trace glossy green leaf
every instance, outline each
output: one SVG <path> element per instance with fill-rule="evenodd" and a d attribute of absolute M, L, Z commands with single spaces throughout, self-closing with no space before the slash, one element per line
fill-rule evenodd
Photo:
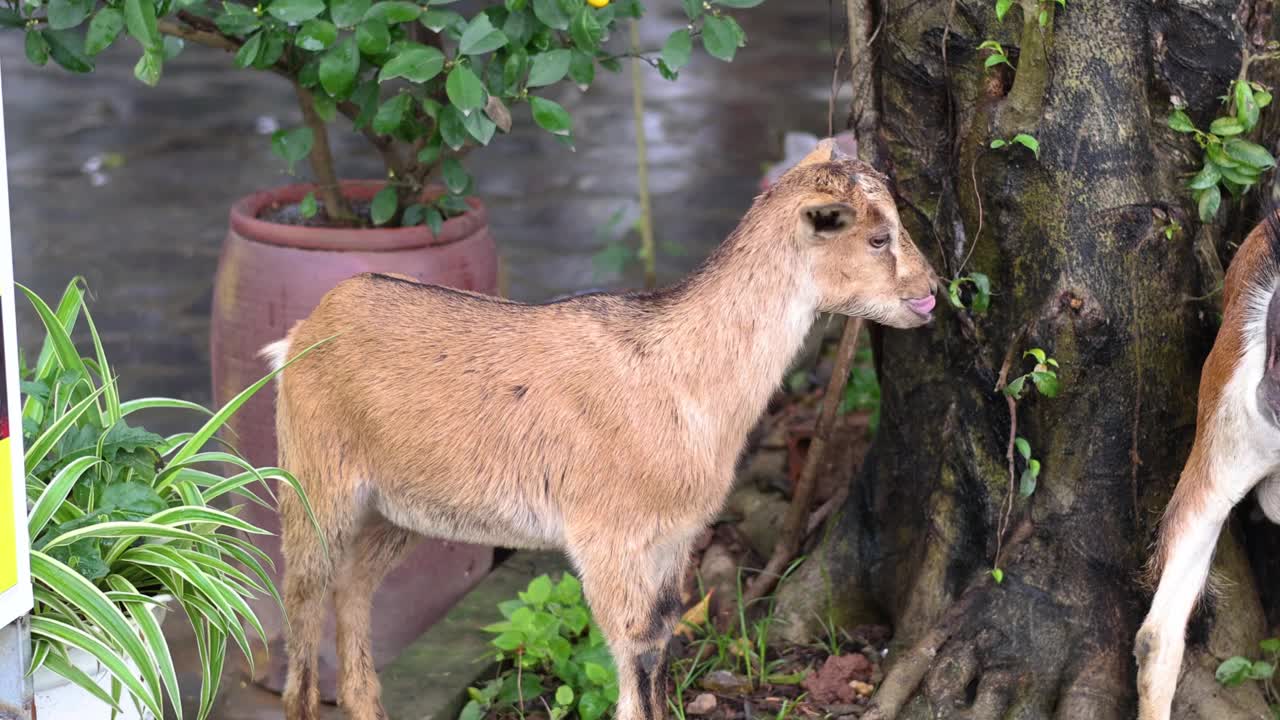
<path fill-rule="evenodd" d="M 672 71 L 678 71 L 688 63 L 691 57 L 692 49 L 692 39 L 688 29 L 680 29 L 669 35 L 662 49 L 661 58 Z"/>
<path fill-rule="evenodd" d="M 470 135 L 465 124 L 465 118 L 459 110 L 452 105 L 447 105 L 440 111 L 439 124 L 439 129 L 443 143 L 454 150 L 460 149 L 467 141 Z"/>
<path fill-rule="evenodd" d="M 496 124 L 485 113 L 473 112 L 470 115 L 461 115 L 461 122 L 467 133 L 482 145 L 488 145 L 496 130 Z"/>
<path fill-rule="evenodd" d="M 1247 187 L 1252 185 L 1258 181 L 1262 169 L 1238 162 L 1234 164 L 1217 166 L 1223 178 L 1224 182 L 1230 182 L 1242 187 Z"/>
<path fill-rule="evenodd" d="M 1202 222 L 1207 223 L 1213 222 L 1220 206 L 1221 198 L 1220 192 L 1216 186 L 1200 191 L 1197 201 L 1199 216 Z"/>
<path fill-rule="evenodd" d="M 93 59 L 84 53 L 84 39 L 82 34 L 74 30 L 64 30 L 60 31 L 49 29 L 41 30 L 41 34 L 48 50 L 49 55 L 59 66 L 71 72 L 80 74 L 92 72 L 94 68 Z"/>
<path fill-rule="evenodd" d="M 387 23 L 378 19 L 366 19 L 358 25 L 356 31 L 356 43 L 361 53 L 370 56 L 380 55 L 387 51 L 391 43 L 391 36 Z"/>
<path fill-rule="evenodd" d="M 1026 468 L 1021 475 L 1019 487 L 1019 495 L 1025 498 L 1031 496 L 1035 491 L 1037 483 L 1037 478 L 1036 474 L 1032 472 L 1030 468 Z"/>
<path fill-rule="evenodd" d="M 568 72 L 572 55 L 571 51 L 567 49 L 555 49 L 532 56 L 527 84 L 531 88 L 551 85 L 563 79 Z"/>
<path fill-rule="evenodd" d="M 605 30 L 598 20 L 593 9 L 585 5 L 576 12 L 571 21 L 570 34 L 576 46 L 586 52 L 594 52 L 598 49 Z"/>
<path fill-rule="evenodd" d="M 1240 685 L 1248 679 L 1252 669 L 1252 661 L 1244 657 L 1236 656 L 1228 659 L 1220 664 L 1215 673 L 1216 680 L 1225 687 L 1235 687 Z"/>
<path fill-rule="evenodd" d="M 96 13 L 90 22 L 86 36 L 85 47 L 85 52 L 90 55 L 95 55 L 103 51 L 115 41 L 124 28 L 124 15 L 120 10 L 110 7 L 104 7 Z"/>
<path fill-rule="evenodd" d="M 1244 132 L 1244 127 L 1239 120 L 1233 117 L 1222 117 L 1214 120 L 1210 126 L 1210 132 L 1216 135 L 1224 137 L 1236 135 Z"/>
<path fill-rule="evenodd" d="M 403 0 L 390 0 L 390 1 L 374 3 L 365 14 L 364 20 L 374 19 L 382 21 L 390 25 L 413 21 L 419 18 L 423 9 L 417 4 Z"/>
<path fill-rule="evenodd" d="M 295 37 L 295 44 L 301 49 L 314 52 L 325 50 L 337 40 L 337 27 L 329 21 L 320 19 L 314 19 L 305 23 L 300 29 Z"/>
<path fill-rule="evenodd" d="M 267 12 L 272 16 L 286 23 L 299 24 L 317 17 L 326 9 L 324 0 L 273 0 L 267 7 Z"/>
<path fill-rule="evenodd" d="M 1038 140 L 1032 136 L 1024 133 L 1019 133 L 1012 138 L 1011 142 L 1019 144 L 1031 150 L 1038 159 L 1040 146 Z"/>
<path fill-rule="evenodd" d="M 1038 391 L 1043 395 L 1050 398 L 1056 397 L 1059 391 L 1059 380 L 1056 373 L 1038 371 L 1031 373 L 1031 378 Z"/>
<path fill-rule="evenodd" d="M 263 49 L 264 37 L 264 32 L 260 31 L 251 35 L 246 41 L 237 51 L 235 57 L 235 63 L 237 67 L 244 68 L 252 67 L 256 62 Z"/>
<path fill-rule="evenodd" d="M 406 93 L 400 93 L 380 105 L 372 123 L 373 131 L 383 134 L 391 134 L 397 131 L 408 115 L 412 106 L 413 97 Z"/>
<path fill-rule="evenodd" d="M 81 24 L 88 16 L 93 8 L 93 0 L 49 0 L 46 17 L 50 28 L 57 30 L 72 28 Z"/>
<path fill-rule="evenodd" d="M 318 202 L 314 192 L 308 192 L 299 204 L 299 212 L 305 218 L 309 219 L 315 217 L 318 212 Z"/>
<path fill-rule="evenodd" d="M 375 225 L 384 225 L 394 217 L 398 206 L 395 187 L 388 185 L 378 192 L 373 199 L 370 210 L 372 219 Z"/>
<path fill-rule="evenodd" d="M 1236 161 L 1256 169 L 1266 169 L 1276 166 L 1276 160 L 1266 149 L 1261 146 L 1246 140 L 1233 138 L 1224 142 L 1224 150 L 1229 157 Z"/>
<path fill-rule="evenodd" d="M 707 16 L 704 22 L 702 40 L 704 48 L 710 55 L 720 60 L 728 62 L 734 58 L 738 47 L 737 37 L 729 23 L 725 18 L 716 16 Z"/>
<path fill-rule="evenodd" d="M 1025 460 L 1029 460 L 1031 456 L 1031 450 L 1029 442 L 1024 437 L 1017 437 L 1015 440 L 1015 446 L 1019 455 L 1021 455 Z"/>
<path fill-rule="evenodd" d="M 1200 190 L 1206 189 L 1214 186 L 1218 183 L 1222 176 L 1216 165 L 1213 164 L 1211 160 L 1207 160 L 1199 173 L 1194 176 L 1189 183 L 1189 187 L 1193 189 Z"/>
<path fill-rule="evenodd" d="M 465 55 L 479 55 L 499 49 L 507 44 L 507 38 L 505 34 L 493 26 L 487 14 L 479 12 L 468 24 L 462 35 L 459 44 L 459 51 Z"/>
<path fill-rule="evenodd" d="M 534 14 L 542 23 L 556 30 L 569 30 L 571 15 L 564 10 L 559 0 L 532 0 Z"/>
<path fill-rule="evenodd" d="M 37 66 L 43 66 L 48 62 L 50 49 L 47 42 L 39 30 L 34 29 L 29 29 L 25 32 L 24 47 L 25 54 L 29 62 Z"/>
<path fill-rule="evenodd" d="M 447 157 L 441 165 L 441 175 L 446 187 L 451 193 L 460 194 L 466 190 L 470 183 L 470 177 L 456 157 Z"/>
<path fill-rule="evenodd" d="M 436 48 L 418 44 L 413 44 L 402 50 L 384 65 L 378 76 L 378 81 L 382 82 L 398 77 L 402 77 L 416 83 L 424 83 L 438 75 L 444 66 L 445 58 L 442 52 Z"/>
<path fill-rule="evenodd" d="M 1008 395 L 1016 399 L 1020 397 L 1024 387 L 1026 379 L 1026 376 L 1019 376 L 1007 384 L 1004 392 Z"/>
<path fill-rule="evenodd" d="M 997 0 L 995 8 L 997 19 L 1002 22 L 1009 9 L 1013 6 L 1015 0 Z"/>
<path fill-rule="evenodd" d="M 567 136 L 572 131 L 572 120 L 568 112 L 559 104 L 551 100 L 535 96 L 530 96 L 530 102 L 534 119 L 537 124 L 545 130 L 556 135 Z"/>
<path fill-rule="evenodd" d="M 438 10 L 429 8 L 420 15 L 419 20 L 421 24 L 434 32 L 439 33 L 448 28 L 465 22 L 465 19 L 459 14 L 453 11 L 447 10 Z"/>
<path fill-rule="evenodd" d="M 347 28 L 353 27 L 359 23 L 371 7 L 371 0 L 329 0 L 330 18 L 337 26 Z"/>
<path fill-rule="evenodd" d="M 1259 108 L 1255 100 L 1252 89 L 1246 81 L 1238 80 L 1234 84 L 1234 89 L 1236 117 L 1240 122 L 1246 133 L 1256 126 L 1259 116 Z"/>
<path fill-rule="evenodd" d="M 163 50 L 146 49 L 135 65 L 134 74 L 137 79 L 149 86 L 156 86 L 161 75 L 165 54 Z"/>
<path fill-rule="evenodd" d="M 157 23 L 156 9 L 152 0 L 124 0 L 124 13 L 126 25 L 129 33 L 146 49 L 161 49 L 161 40 Z"/>
<path fill-rule="evenodd" d="M 359 54 L 354 37 L 347 37 L 326 51 L 321 60 L 319 74 L 321 85 L 330 95 L 339 98 L 346 97 L 353 88 L 360 62 Z"/>
<path fill-rule="evenodd" d="M 308 156 L 314 144 L 314 134 L 310 127 L 300 127 L 289 130 L 276 131 L 272 136 L 272 150 L 287 163 L 290 174 L 294 173 L 297 163 Z"/>
<path fill-rule="evenodd" d="M 261 26 L 261 20 L 253 13 L 251 9 L 242 5 L 228 2 L 224 4 L 224 12 L 215 18 L 215 23 L 220 31 L 230 36 L 242 37 L 255 30 Z"/>
<path fill-rule="evenodd" d="M 468 114 L 484 107 L 486 98 L 484 87 L 480 80 L 470 68 L 464 65 L 457 65 L 450 72 L 446 81 L 446 93 L 451 103 L 464 114 Z"/>
<path fill-rule="evenodd" d="M 1177 109 L 1172 112 L 1167 121 L 1170 128 L 1178 132 L 1185 133 L 1191 133 L 1195 131 L 1195 127 L 1188 115 L 1182 109 Z"/>
<path fill-rule="evenodd" d="M 585 88 L 591 85 L 595 77 L 595 60 L 593 56 L 575 48 L 572 52 L 572 58 L 570 63 L 569 74 L 572 80 L 581 88 Z"/>

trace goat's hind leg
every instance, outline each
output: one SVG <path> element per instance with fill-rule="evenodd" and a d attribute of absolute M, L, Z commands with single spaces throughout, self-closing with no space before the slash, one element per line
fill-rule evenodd
<path fill-rule="evenodd" d="M 370 617 L 372 596 L 386 575 L 404 556 L 418 536 L 411 531 L 397 527 L 379 516 L 375 516 L 363 527 L 353 543 L 335 589 L 335 608 L 337 619 L 337 639 L 340 664 L 339 677 L 339 702 L 352 720 L 382 720 L 386 716 L 380 701 L 380 684 L 377 677 L 370 646 Z"/>
<path fill-rule="evenodd" d="M 319 532 L 307 517 L 298 498 L 286 489 L 281 491 L 279 505 L 283 528 L 282 545 L 285 561 L 284 598 L 288 627 L 286 647 L 288 658 L 288 673 L 283 695 L 286 720 L 318 720 L 320 703 L 318 669 L 319 651 L 327 609 L 328 590 L 334 574 L 336 558 L 341 557 L 349 534 L 349 516 L 320 505 L 314 508 Z M 321 543 L 322 536 L 328 549 Z"/>
<path fill-rule="evenodd" d="M 615 716 L 618 720 L 660 720 L 667 715 L 667 649 L 675 624 L 681 613 L 679 590 L 689 552 L 688 542 L 675 542 L 640 549 L 583 543 L 570 548 L 570 553 L 582 573 L 586 598 L 606 638 L 618 672 L 619 699 Z"/>

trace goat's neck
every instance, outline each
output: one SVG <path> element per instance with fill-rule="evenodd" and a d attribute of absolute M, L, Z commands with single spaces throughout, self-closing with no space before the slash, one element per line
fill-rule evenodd
<path fill-rule="evenodd" d="M 806 260 L 794 253 L 778 252 L 781 238 L 758 243 L 739 237 L 716 254 L 667 308 L 660 322 L 660 356 L 672 364 L 666 369 L 687 408 L 691 429 L 703 428 L 718 450 L 736 456 L 749 431 L 759 419 L 788 366 L 803 344 L 817 312 L 817 293 Z"/>

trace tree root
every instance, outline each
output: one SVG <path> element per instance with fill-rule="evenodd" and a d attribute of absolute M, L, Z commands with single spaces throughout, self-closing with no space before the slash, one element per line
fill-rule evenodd
<path fill-rule="evenodd" d="M 942 647 L 951 637 L 984 590 L 974 587 L 951 606 L 939 624 L 927 633 L 916 645 L 905 652 L 895 661 L 873 699 L 870 708 L 862 720 L 894 720 L 908 701 L 914 694 L 934 664 Z"/>

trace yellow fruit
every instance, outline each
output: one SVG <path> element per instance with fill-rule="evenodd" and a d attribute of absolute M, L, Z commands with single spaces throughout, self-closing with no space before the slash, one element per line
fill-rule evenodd
<path fill-rule="evenodd" d="M 588 4 L 596 8 L 603 8 L 609 4 L 610 0 L 587 0 Z"/>

